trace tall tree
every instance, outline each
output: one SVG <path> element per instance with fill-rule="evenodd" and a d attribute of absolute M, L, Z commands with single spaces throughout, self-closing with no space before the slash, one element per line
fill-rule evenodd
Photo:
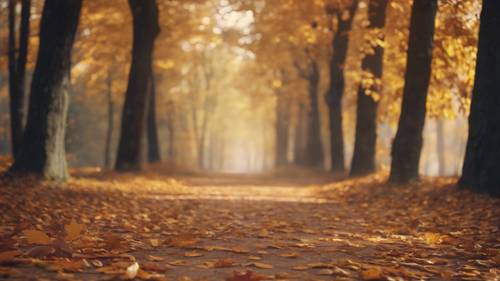
<path fill-rule="evenodd" d="M 320 71 L 319 65 L 306 49 L 307 61 L 307 67 L 303 67 L 299 64 L 295 62 L 295 67 L 298 72 L 300 77 L 306 79 L 308 82 L 308 90 L 310 107 L 307 116 L 307 126 L 305 164 L 311 167 L 323 167 L 324 162 L 323 155 L 323 151 L 321 137 L 320 117 L 318 99 L 319 93 Z"/>
<path fill-rule="evenodd" d="M 128 1 L 133 17 L 133 37 L 132 60 L 122 117 L 121 132 L 117 156 L 117 160 L 115 168 L 122 171 L 131 170 L 138 170 L 142 168 L 142 162 L 143 148 L 142 141 L 147 119 L 147 110 L 150 93 L 150 78 L 152 74 L 152 63 L 155 40 L 160 31 L 158 20 L 158 8 L 156 0 L 130 0 Z"/>
<path fill-rule="evenodd" d="M 435 19 L 437 11 L 437 0 L 414 0 L 411 15 L 409 42 L 407 54 L 407 61 L 401 113 L 398 126 L 398 130 L 393 143 L 390 182 L 401 184 L 407 183 L 418 178 L 419 164 L 423 140 L 422 133 L 424 127 L 426 112 L 426 103 L 431 74 L 433 39 L 435 28 Z"/>
<path fill-rule="evenodd" d="M 153 73 L 151 77 L 150 94 L 150 101 L 148 109 L 147 126 L 147 131 L 148 153 L 148 163 L 154 163 L 159 162 L 161 158 L 160 155 L 160 146 L 158 136 L 158 130 L 156 114 L 156 79 Z"/>
<path fill-rule="evenodd" d="M 64 142 L 68 103 L 69 71 L 71 64 L 71 53 L 80 15 L 82 0 L 45 0 L 40 30 L 40 43 L 37 61 L 32 82 L 27 123 L 23 138 L 21 149 L 10 170 L 12 172 L 27 172 L 42 175 L 45 179 L 62 180 L 68 177 Z"/>
<path fill-rule="evenodd" d="M 352 0 L 347 10 L 337 9 L 331 7 L 327 7 L 327 12 L 332 15 L 336 16 L 337 20 L 337 24 L 336 33 L 333 37 L 332 46 L 332 54 L 330 62 L 330 84 L 327 96 L 327 103 L 329 107 L 331 155 L 331 168 L 333 172 L 344 172 L 345 170 L 343 130 L 342 125 L 342 99 L 345 86 L 344 67 L 346 61 L 349 42 L 349 36 L 352 26 L 353 19 L 360 0 Z"/>
<path fill-rule="evenodd" d="M 111 151 L 113 135 L 114 127 L 114 111 L 113 92 L 113 79 L 112 75 L 111 70 L 108 70 L 107 85 L 107 97 L 108 109 L 107 128 L 105 148 L 105 153 L 104 157 L 105 157 L 104 165 L 106 168 L 110 168 L 112 164 L 112 155 Z"/>
<path fill-rule="evenodd" d="M 496 196 L 500 196 L 500 175 L 499 171 L 500 147 L 500 116 L 497 111 L 500 106 L 500 89 L 500 38 L 497 33 L 500 25 L 500 2 L 495 0 L 483 0 L 483 6 L 480 21 L 479 41 L 475 79 L 472 98 L 471 111 L 469 118 L 469 134 L 462 174 L 459 185 L 475 191 L 485 193 Z"/>
<path fill-rule="evenodd" d="M 307 165 L 307 139 L 308 137 L 306 129 L 307 129 L 307 112 L 306 105 L 302 101 L 298 101 L 297 105 L 298 109 L 297 116 L 295 124 L 294 145 L 294 164 L 302 166 L 303 165 Z"/>
<path fill-rule="evenodd" d="M 22 142 L 25 117 L 26 98 L 25 91 L 25 78 L 30 28 L 31 0 L 23 0 L 21 4 L 21 14 L 18 50 L 16 48 L 17 31 L 16 22 L 16 0 L 9 0 L 8 4 L 9 40 L 8 46 L 9 50 L 9 85 L 10 107 L 11 136 L 12 150 L 15 159 L 18 156 Z"/>
<path fill-rule="evenodd" d="M 288 162 L 287 156 L 289 140 L 289 120 L 290 116 L 289 107 L 289 101 L 284 92 L 280 89 L 275 89 L 276 99 L 276 118 L 275 122 L 276 138 L 276 146 L 275 150 L 276 154 L 275 159 L 275 163 L 277 166 L 286 165 Z"/>
<path fill-rule="evenodd" d="M 370 78 L 374 81 L 371 88 L 367 89 L 365 85 L 360 85 L 358 91 L 356 118 L 355 142 L 351 168 L 351 176 L 362 175 L 374 172 L 376 168 L 375 162 L 377 131 L 377 115 L 378 103 L 375 99 L 369 92 L 373 91 L 376 93 L 380 90 L 376 81 L 381 81 L 383 69 L 384 48 L 380 44 L 374 45 L 370 43 L 374 47 L 364 57 L 362 63 L 362 70 L 370 73 Z M 372 39 L 382 39 L 382 30 L 384 27 L 388 0 L 370 0 L 368 10 L 369 29 L 374 32 L 373 36 L 377 36 L 377 38 L 369 38 L 370 41 L 376 41 Z"/>

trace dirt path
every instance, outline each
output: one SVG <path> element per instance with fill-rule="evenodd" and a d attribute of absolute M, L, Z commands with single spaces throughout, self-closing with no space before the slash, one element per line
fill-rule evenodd
<path fill-rule="evenodd" d="M 141 269 L 136 277 L 153 280 L 384 280 L 444 280 L 498 280 L 500 272 L 500 201 L 456 190 L 448 185 L 452 180 L 441 179 L 407 187 L 386 187 L 383 175 L 335 183 L 328 177 L 290 179 L 262 177 L 188 177 L 170 178 L 148 175 L 143 177 L 110 175 L 102 177 L 80 177 L 63 186 L 52 186 L 35 182 L 2 182 L 1 217 L 0 277 L 16 279 L 37 278 L 73 280 L 96 280 L 125 277 L 128 268 L 136 261 Z M 50 241 L 41 241 L 26 231 L 37 229 L 48 236 Z M 77 236 L 68 239 L 68 233 L 77 231 Z M 14 251 L 18 254 L 6 258 L 5 253 Z M 250 272 L 245 277 L 233 272 Z"/>

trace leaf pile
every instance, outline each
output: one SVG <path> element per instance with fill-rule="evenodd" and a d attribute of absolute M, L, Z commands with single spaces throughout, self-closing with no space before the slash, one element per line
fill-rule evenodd
<path fill-rule="evenodd" d="M 500 276 L 500 201 L 454 188 L 451 184 L 454 179 L 429 179 L 411 186 L 393 187 L 385 185 L 385 174 L 318 185 L 296 184 L 280 180 L 237 178 L 215 179 L 208 176 L 192 178 L 174 179 L 159 175 L 113 175 L 109 177 L 91 176 L 78 177 L 63 185 L 53 185 L 30 179 L 1 179 L 0 187 L 0 278 L 25 279 L 29 276 L 54 280 L 216 280 L 241 281 L 270 280 L 437 280 L 497 280 Z"/>

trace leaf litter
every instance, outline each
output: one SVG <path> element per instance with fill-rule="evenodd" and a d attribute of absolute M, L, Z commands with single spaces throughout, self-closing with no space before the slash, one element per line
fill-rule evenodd
<path fill-rule="evenodd" d="M 402 187 L 390 187 L 385 184 L 386 175 L 380 174 L 362 178 L 317 184 L 300 185 L 267 178 L 226 179 L 234 186 L 230 189 L 218 179 L 210 177 L 174 179 L 159 175 L 135 176 L 112 174 L 107 177 L 80 175 L 63 185 L 55 185 L 30 179 L 16 180 L 2 179 L 0 193 L 0 277 L 16 279 L 38 276 L 42 279 L 87 280 L 90 275 L 96 280 L 224 280 L 228 281 L 283 280 L 410 280 L 418 279 L 467 280 L 498 280 L 500 276 L 500 200 L 453 188 L 453 179 L 425 179 L 420 183 Z M 261 200 L 272 194 L 287 200 Z M 302 190 L 295 196 L 293 190 Z"/>

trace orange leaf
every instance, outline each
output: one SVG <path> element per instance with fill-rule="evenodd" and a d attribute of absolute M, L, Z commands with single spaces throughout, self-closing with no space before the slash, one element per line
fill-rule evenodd
<path fill-rule="evenodd" d="M 23 233 L 25 236 L 29 244 L 47 245 L 51 243 L 51 240 L 49 236 L 43 232 L 38 230 L 24 230 Z"/>

